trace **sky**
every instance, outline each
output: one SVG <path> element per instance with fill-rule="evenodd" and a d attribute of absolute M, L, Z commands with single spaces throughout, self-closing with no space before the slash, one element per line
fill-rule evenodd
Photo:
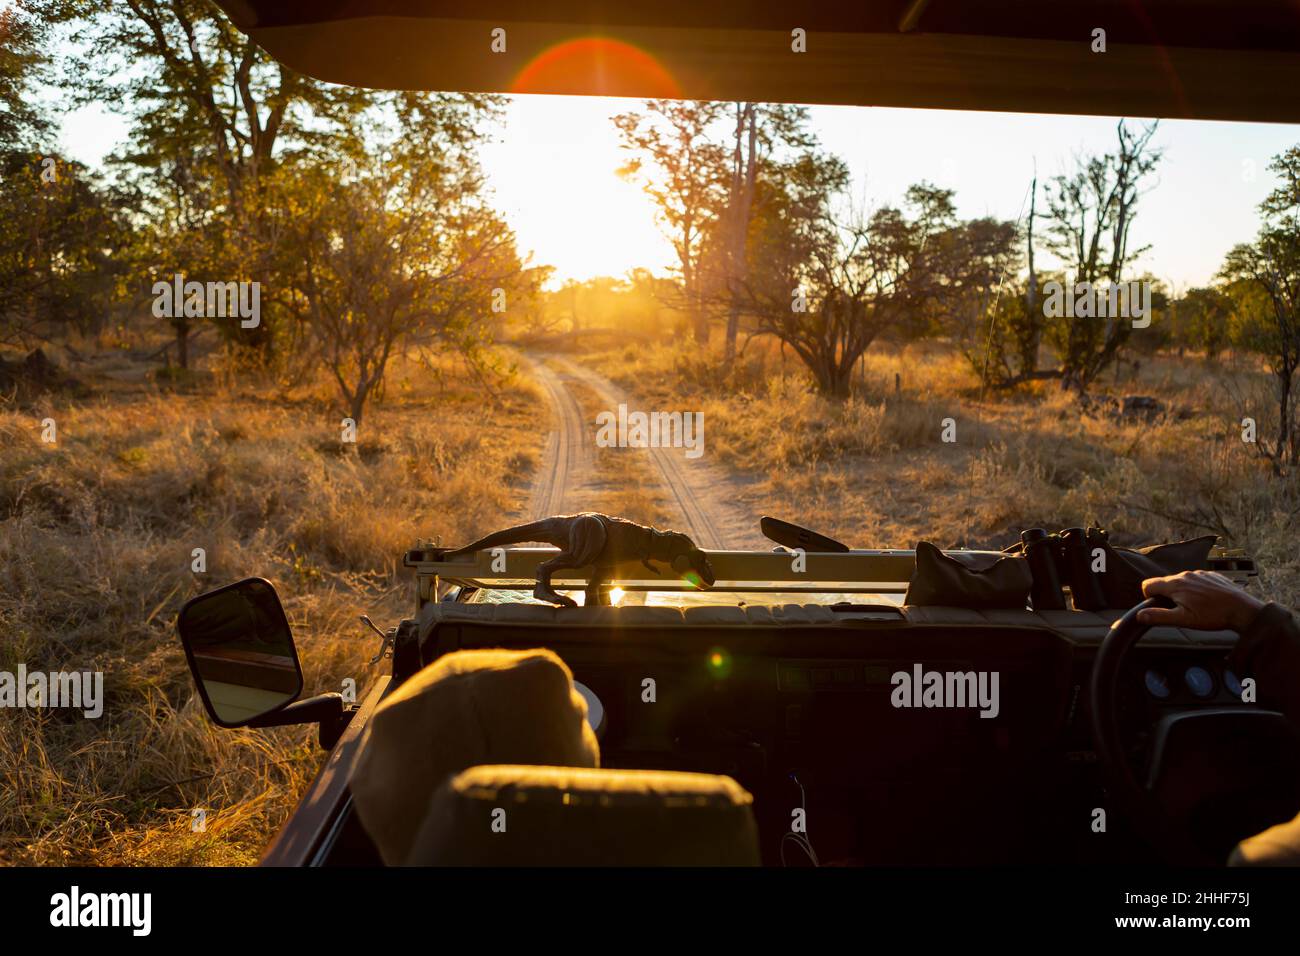
<path fill-rule="evenodd" d="M 516 232 L 522 252 L 556 268 L 555 282 L 605 275 L 621 276 L 637 266 L 665 272 L 674 262 L 673 250 L 655 222 L 653 205 L 636 184 L 617 178 L 615 171 L 627 158 L 610 117 L 640 105 L 631 99 L 531 95 L 511 98 L 503 121 L 481 148 L 482 163 L 496 202 Z M 899 202 L 907 186 L 922 179 L 955 190 L 959 216 L 966 218 L 988 215 L 1015 221 L 1025 213 L 1029 185 L 1036 166 L 1040 182 L 1069 170 L 1076 156 L 1110 149 L 1115 141 L 1115 118 L 881 108 L 812 106 L 812 126 L 824 148 L 846 160 L 853 175 L 853 199 L 873 206 Z M 1165 152 L 1134 225 L 1131 246 L 1152 246 L 1135 267 L 1168 282 L 1175 291 L 1210 282 L 1231 245 L 1252 239 L 1258 227 L 1257 206 L 1276 183 L 1266 167 L 1272 157 L 1300 141 L 1300 125 L 1164 120 L 1152 142 Z M 94 166 L 126 136 L 125 122 L 98 106 L 69 114 L 62 127 L 62 146 L 76 158 Z"/>

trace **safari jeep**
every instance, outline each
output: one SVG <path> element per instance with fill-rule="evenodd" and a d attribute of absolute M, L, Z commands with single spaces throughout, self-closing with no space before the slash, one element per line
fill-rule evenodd
<path fill-rule="evenodd" d="M 704 591 L 669 568 L 628 563 L 584 601 L 589 569 L 558 571 L 554 585 L 583 604 L 558 608 L 531 596 L 536 568 L 556 552 L 517 546 L 448 559 L 446 549 L 418 546 L 403 557 L 416 576 L 416 613 L 382 632 L 372 663 L 382 672 L 358 704 L 346 707 L 338 693 L 302 698 L 302 675 L 292 637 L 272 584 L 253 578 L 198 596 L 181 613 L 179 629 L 200 693 L 212 719 L 225 727 L 317 723 L 328 758 L 298 808 L 263 858 L 266 865 L 313 866 L 406 863 L 761 863 L 766 865 L 1168 861 L 1222 864 L 1237 841 L 1292 816 L 1300 802 L 1300 745 L 1280 715 L 1252 704 L 1224 662 L 1236 634 L 1140 626 L 1132 609 L 1093 610 L 967 607 L 903 603 L 910 586 L 917 594 L 917 551 L 848 549 L 809 533 L 793 538 L 764 528 L 782 542 L 772 551 L 706 551 L 716 580 Z M 525 767 L 467 770 L 475 759 L 495 763 L 501 741 L 527 735 L 549 719 L 535 687 L 493 658 L 480 696 L 407 707 L 440 694 L 436 681 L 420 688 L 383 734 L 374 717 L 411 682 L 486 650 L 554 655 L 571 676 L 580 730 L 572 773 L 555 779 Z M 466 810 L 456 802 L 483 800 L 480 824 L 461 826 L 453 842 L 430 840 L 429 828 Z M 695 832 L 689 859 L 646 841 L 667 814 L 679 832 Z M 508 833 L 546 819 L 524 852 L 489 843 L 495 813 Z M 1215 550 L 1207 564 L 1245 584 L 1255 573 L 1249 558 Z M 1009 560 L 1003 553 L 958 551 L 943 556 L 973 567 Z M 444 676 L 448 685 L 476 678 L 474 665 Z M 712 822 L 692 831 L 691 820 L 711 810 Z M 416 838 L 426 847 L 421 858 L 407 855 Z M 388 764 L 366 756 L 389 747 Z M 463 792 L 447 795 L 454 776 Z"/>
<path fill-rule="evenodd" d="M 572 608 L 533 596 L 538 571 L 556 552 L 515 545 L 454 556 L 440 547 L 414 547 L 403 560 L 415 577 L 415 614 L 378 632 L 375 680 L 355 705 L 335 693 L 305 697 L 298 652 L 272 584 L 250 578 L 192 599 L 179 616 L 179 632 L 208 714 L 223 727 L 317 724 L 328 759 L 262 862 L 279 866 L 406 864 L 874 864 L 1226 862 L 1239 840 L 1295 815 L 1300 805 L 1300 743 L 1281 715 L 1261 708 L 1224 660 L 1238 634 L 1140 626 L 1141 591 L 1127 604 L 1094 600 L 1074 582 L 1054 600 L 990 584 L 995 566 L 1021 573 L 1028 557 L 976 551 L 856 550 L 789 526 L 769 534 L 776 550 L 704 550 L 712 581 L 692 581 L 670 564 L 629 560 L 611 569 L 564 567 L 552 579 Z M 480 3 L 218 0 L 233 24 L 289 69 L 328 82 L 394 90 L 613 96 L 1297 123 L 1294 4 L 1027 2 L 708 3 Z M 1197 563 L 1247 582 L 1254 572 L 1247 557 L 1208 549 Z M 947 567 L 949 587 L 926 576 Z"/>

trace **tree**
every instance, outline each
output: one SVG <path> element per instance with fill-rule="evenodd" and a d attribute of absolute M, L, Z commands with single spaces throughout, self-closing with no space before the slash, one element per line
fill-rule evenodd
<path fill-rule="evenodd" d="M 29 346 L 71 326 L 83 332 L 97 331 L 107 316 L 127 234 L 120 197 L 109 190 L 83 166 L 41 146 L 52 130 L 48 115 L 36 107 L 35 85 L 48 79 L 49 22 L 28 4 L 13 4 L 0 11 L 0 180 L 5 184 L 0 193 L 0 339 L 2 343 Z"/>
<path fill-rule="evenodd" d="M 34 147 L 39 138 L 49 132 L 49 119 L 36 109 L 31 89 L 46 67 L 48 58 L 42 52 L 48 40 L 48 25 L 44 18 L 36 14 L 23 2 L 0 8 L 0 152 Z"/>
<path fill-rule="evenodd" d="M 1144 182 L 1158 164 L 1162 154 L 1150 145 L 1158 124 L 1131 131 L 1122 119 L 1117 125 L 1117 145 L 1114 152 L 1081 159 L 1074 173 L 1055 177 L 1046 190 L 1047 247 L 1065 264 L 1067 275 L 1074 283 L 1119 283 L 1128 267 L 1146 248 L 1130 248 L 1129 240 Z M 1059 317 L 1048 325 L 1049 335 L 1061 359 L 1060 375 L 1064 385 L 1085 387 L 1113 361 L 1129 337 L 1131 328 L 1118 318 L 1110 315 L 1104 321 Z"/>
<path fill-rule="evenodd" d="M 749 278 L 740 286 L 744 311 L 755 317 L 759 334 L 771 334 L 790 347 L 811 371 L 819 391 L 834 398 L 847 398 L 853 370 L 860 357 L 885 330 L 920 322 L 953 287 L 951 244 L 945 236 L 957 226 L 951 192 L 921 183 L 908 189 L 904 210 L 889 205 L 869 214 L 857 208 L 841 221 L 833 213 L 836 197 L 847 189 L 848 169 L 836 158 L 810 155 L 793 165 L 792 174 L 782 188 L 759 188 L 760 212 L 751 244 Z"/>
<path fill-rule="evenodd" d="M 648 100 L 642 112 L 623 113 L 613 119 L 620 132 L 623 147 L 634 154 L 618 173 L 643 184 L 644 190 L 655 202 L 662 227 L 671 239 L 681 272 L 685 309 L 691 317 L 696 342 L 708 342 L 708 316 L 703 307 L 700 268 L 701 247 L 710 224 L 717 219 L 724 202 L 725 153 L 720 146 L 710 140 L 710 129 L 723 114 L 724 104 L 702 101 Z"/>
<path fill-rule="evenodd" d="M 131 120 L 132 140 L 110 160 L 122 182 L 134 190 L 143 219 L 154 225 L 133 281 L 149 289 L 154 279 L 181 272 L 203 279 L 260 281 L 265 307 L 255 328 L 223 321 L 216 326 L 233 352 L 282 374 L 300 361 L 304 329 L 297 327 L 298 313 L 288 306 L 296 271 L 308 256 L 292 244 L 304 237 L 302 230 L 289 229 L 274 204 L 295 191 L 285 184 L 309 179 L 310 171 L 327 167 L 343 179 L 372 160 L 365 154 L 394 117 L 402 138 L 426 144 L 430 135 L 442 138 L 427 160 L 434 164 L 448 151 L 473 152 L 478 121 L 500 109 L 501 98 L 475 95 L 393 94 L 336 85 L 306 77 L 276 61 L 232 25 L 220 9 L 204 0 L 33 0 L 48 22 L 66 24 L 71 38 L 60 85 L 70 101 L 112 103 Z M 182 356 L 195 319 L 171 319 Z"/>
<path fill-rule="evenodd" d="M 1204 352 L 1208 359 L 1214 360 L 1229 341 L 1231 316 L 1233 307 L 1231 296 L 1219 288 L 1209 287 L 1195 287 L 1187 290 L 1175 304 L 1177 327 L 1174 332 L 1175 340 L 1180 347 L 1190 347 Z"/>
<path fill-rule="evenodd" d="M 27 345 L 73 328 L 83 333 L 96 332 L 103 326 L 112 303 L 129 235 L 117 197 L 92 178 L 86 167 L 58 156 L 13 151 L 0 155 L 0 177 L 6 185 L 0 192 L 0 342 Z"/>
<path fill-rule="evenodd" d="M 484 200 L 482 179 L 470 154 L 456 143 L 462 128 L 453 106 L 439 118 L 431 115 L 421 137 L 406 124 L 402 145 L 393 144 L 387 161 L 379 157 L 343 181 L 327 167 L 307 168 L 277 187 L 278 226 L 287 238 L 281 247 L 296 259 L 278 264 L 289 281 L 282 301 L 312 333 L 322 360 L 333 378 L 351 416 L 359 425 L 369 399 L 382 389 L 390 360 L 409 344 L 441 346 L 474 355 L 491 336 L 492 320 L 517 297 L 521 314 L 528 307 L 524 297 L 535 294 L 536 276 L 525 270 L 515 250 L 514 235 Z M 443 143 L 435 161 L 427 161 L 437 142 Z"/>
<path fill-rule="evenodd" d="M 1259 448 L 1280 468 L 1283 463 L 1296 464 L 1300 459 L 1300 437 L 1297 433 L 1295 402 L 1295 376 L 1300 364 L 1300 146 L 1294 146 L 1273 159 L 1268 168 L 1279 175 L 1282 181 L 1259 206 L 1262 224 L 1255 243 L 1238 245 L 1228 252 L 1221 274 L 1229 282 L 1238 283 L 1245 294 L 1254 293 L 1255 308 L 1250 310 L 1240 334 L 1244 344 L 1265 356 L 1276 381 L 1278 422 L 1275 441 L 1258 441 Z"/>
<path fill-rule="evenodd" d="M 725 333 L 725 361 L 729 365 L 734 361 L 743 301 L 742 289 L 748 274 L 747 248 L 753 216 L 756 188 L 760 174 L 780 178 L 781 169 L 772 169 L 774 154 L 782 148 L 792 149 L 805 156 L 814 148 L 817 139 L 806 130 L 809 116 L 807 108 L 782 104 L 763 104 L 744 102 L 733 104 L 735 120 L 731 149 L 730 172 L 725 210 L 718 224 L 722 280 L 730 295 Z"/>
<path fill-rule="evenodd" d="M 1023 231 L 1027 274 L 1023 282 L 1011 272 L 1021 240 L 1017 224 L 988 219 L 967 223 L 967 245 L 976 271 L 965 283 L 976 295 L 966 297 L 974 308 L 966 317 L 958 308 L 953 317 L 958 320 L 957 338 L 974 370 L 980 374 L 982 383 L 1006 387 L 1036 378 L 1053 377 L 1056 372 L 1039 373 L 1039 353 L 1044 331 L 1043 292 L 1044 280 L 1055 282 L 1061 278 L 1041 275 L 1035 260 L 1035 226 L 1037 219 L 1038 178 L 1035 172 L 1028 194 L 1029 208 Z"/>
<path fill-rule="evenodd" d="M 1024 307 L 1018 336 L 1021 374 L 1031 375 L 1037 371 L 1042 329 L 1038 276 L 1036 268 L 1034 238 L 1037 213 L 1038 178 L 1035 164 L 1035 174 L 1031 182 L 1029 211 L 1025 229 L 1026 243 L 1027 279 L 1025 287 Z"/>
<path fill-rule="evenodd" d="M 360 154 L 365 113 L 382 99 L 376 92 L 324 83 L 301 75 L 274 60 L 234 26 L 217 6 L 202 0 L 32 0 L 48 22 L 66 25 L 70 39 L 58 84 L 72 105 L 108 102 L 132 121 L 130 143 L 108 160 L 124 184 L 133 189 L 143 218 L 163 225 L 160 232 L 173 241 L 154 262 L 161 275 L 136 274 L 148 289 L 155 278 L 210 269 L 204 279 L 256 281 L 271 290 L 278 282 L 272 271 L 274 235 L 266 207 L 269 177 L 285 162 L 318 161 Z M 230 343 L 264 366 L 280 361 L 277 348 L 293 341 L 295 331 L 283 328 L 278 310 L 272 305 L 253 329 L 224 322 L 217 327 Z M 183 319 L 175 327 L 179 345 L 186 340 L 190 322 Z"/>
<path fill-rule="evenodd" d="M 983 217 L 958 224 L 935 238 L 946 282 L 942 314 L 935 317 L 934 326 L 952 331 L 975 370 L 982 373 L 986 364 L 993 363 L 1006 374 L 1010 374 L 1010 363 L 1018 361 L 1023 367 L 1027 360 L 1020 351 L 1023 347 L 1021 314 L 1026 311 L 1013 283 L 1005 282 L 1020 254 L 1016 223 Z"/>
<path fill-rule="evenodd" d="M 784 104 L 685 102 L 654 100 L 646 102 L 644 111 L 616 116 L 624 147 L 635 154 L 619 173 L 639 180 L 657 205 L 662 226 L 672 239 L 678 257 L 685 310 L 691 315 L 696 342 L 708 342 L 710 312 L 721 311 L 727 316 L 725 343 L 727 361 L 733 359 L 741 314 L 742 290 L 749 263 L 747 247 L 754 219 L 756 194 L 763 176 L 781 178 L 780 164 L 812 150 L 816 139 L 807 129 L 808 109 Z"/>
<path fill-rule="evenodd" d="M 244 212 L 248 188 L 275 165 L 282 153 L 316 153 L 358 144 L 359 118 L 377 99 L 374 92 L 309 79 L 274 60 L 231 23 L 218 7 L 203 0 L 125 0 L 124 5 L 96 0 L 46 0 L 41 4 L 50 18 L 70 24 L 73 43 L 85 51 L 72 55 L 61 84 L 75 101 L 115 103 L 135 121 L 131 148 L 121 159 L 154 171 L 197 157 L 210 162 L 225 193 L 227 211 L 238 217 Z M 114 62 L 128 67 L 122 70 L 105 68 Z"/>

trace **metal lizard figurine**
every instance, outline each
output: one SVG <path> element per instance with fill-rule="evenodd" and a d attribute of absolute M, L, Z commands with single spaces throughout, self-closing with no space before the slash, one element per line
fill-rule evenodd
<path fill-rule="evenodd" d="M 578 606 L 571 598 L 557 593 L 551 585 L 551 575 L 558 570 L 592 566 L 593 571 L 586 587 L 586 604 L 593 607 L 598 603 L 600 587 L 618 563 L 638 560 L 653 572 L 658 573 L 652 561 L 664 562 L 680 575 L 694 574 L 692 582 L 697 587 L 710 587 L 716 579 L 708 559 L 687 534 L 674 531 L 663 531 L 620 518 L 590 512 L 573 515 L 553 516 L 488 535 L 463 547 L 446 553 L 443 558 L 451 559 L 482 550 L 527 542 L 544 542 L 559 548 L 561 553 L 539 565 L 534 596 L 540 600 L 569 607 Z"/>

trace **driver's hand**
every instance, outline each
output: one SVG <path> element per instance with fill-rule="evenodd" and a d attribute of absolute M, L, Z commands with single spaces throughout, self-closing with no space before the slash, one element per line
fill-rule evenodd
<path fill-rule="evenodd" d="M 1204 630 L 1233 630 L 1241 634 L 1265 605 L 1226 577 L 1216 572 L 1193 570 L 1169 576 L 1144 580 L 1142 587 L 1145 597 L 1163 595 L 1173 600 L 1178 606 L 1174 608 L 1149 608 L 1139 612 L 1138 621 L 1145 625 L 1165 625 Z"/>

